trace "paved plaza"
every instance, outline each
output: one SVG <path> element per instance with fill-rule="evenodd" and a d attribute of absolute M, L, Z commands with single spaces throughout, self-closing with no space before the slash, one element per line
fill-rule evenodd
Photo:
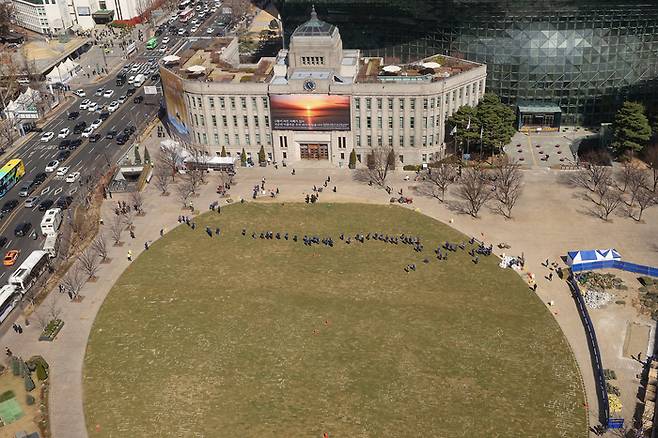
<path fill-rule="evenodd" d="M 549 272 L 541 263 L 547 259 L 558 262 L 569 249 L 615 248 L 627 259 L 637 263 L 655 264 L 658 254 L 658 209 L 647 210 L 644 223 L 637 223 L 628 218 L 616 215 L 608 224 L 584 212 L 582 202 L 572 189 L 561 184 L 560 172 L 545 167 L 524 171 L 525 191 L 514 212 L 514 219 L 509 220 L 485 210 L 479 219 L 457 213 L 437 200 L 415 196 L 414 182 L 404 178 L 414 173 L 396 171 L 390 176 L 389 183 L 396 191 L 402 189 L 405 195 L 414 197 L 414 203 L 406 208 L 418 209 L 423 213 L 451 225 L 466 234 L 476 236 L 494 244 L 505 242 L 511 245 L 510 254 L 526 256 L 526 271 L 535 274 L 539 285 L 537 294 L 560 324 L 580 366 L 587 393 L 590 425 L 598 424 L 598 409 L 589 353 L 583 328 L 566 284 L 557 280 L 550 281 L 544 277 Z M 80 293 L 85 298 L 79 303 L 72 303 L 63 295 L 53 292 L 46 300 L 57 300 L 66 324 L 56 340 L 51 343 L 37 341 L 39 330 L 36 324 L 31 324 L 22 336 L 9 331 L 2 336 L 3 344 L 19 355 L 28 356 L 40 354 L 50 362 L 52 371 L 50 405 L 53 432 L 56 437 L 78 438 L 87 436 L 83 412 L 81 376 L 86 341 L 96 314 L 110 288 L 129 263 L 126 255 L 130 250 L 135 258 L 144 249 L 144 242 L 157 240 L 161 229 L 167 231 L 178 225 L 177 218 L 181 213 L 181 206 L 171 186 L 172 197 L 160 197 L 153 185 L 146 187 L 144 208 L 147 214 L 135 220 L 135 239 L 124 236 L 125 245 L 119 248 L 111 247 L 109 256 L 113 262 L 101 266 L 97 282 L 86 284 Z M 336 194 L 328 189 L 321 194 L 319 202 L 358 202 L 388 204 L 390 196 L 385 191 L 354 181 L 352 172 L 344 169 L 297 168 L 293 176 L 291 167 L 240 168 L 230 196 L 236 201 L 242 198 L 251 203 L 252 188 L 265 177 L 266 191 L 280 189 L 276 200 L 264 195 L 255 202 L 302 202 L 313 186 L 321 186 L 327 176 L 331 176 L 331 186 L 337 186 Z M 634 376 L 642 368 L 636 361 L 622 357 L 612 348 L 603 347 L 604 367 L 624 367 L 626 375 Z M 215 195 L 218 178 L 213 176 L 194 202 L 196 208 L 203 211 L 212 201 L 226 202 Z M 116 195 L 103 204 L 102 213 L 107 225 L 110 221 L 117 201 L 129 197 Z M 153 152 L 158 151 L 158 139 L 154 136 L 144 144 Z M 624 324 L 615 323 L 601 330 L 612 335 Z M 633 319 L 633 312 L 629 310 L 622 318 Z M 632 398 L 632 388 L 621 389 Z M 104 233 L 110 236 L 105 224 Z"/>

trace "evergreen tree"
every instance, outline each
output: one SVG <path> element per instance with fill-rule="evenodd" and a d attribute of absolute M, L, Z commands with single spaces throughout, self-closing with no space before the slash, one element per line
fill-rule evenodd
<path fill-rule="evenodd" d="M 34 382 L 29 372 L 28 371 L 25 375 L 24 380 L 25 389 L 27 392 L 31 392 L 36 387 Z"/>
<path fill-rule="evenodd" d="M 393 170 L 395 169 L 396 162 L 395 155 L 393 148 L 391 148 L 387 156 L 387 163 L 390 169 Z"/>
<path fill-rule="evenodd" d="M 226 157 L 227 155 L 226 151 L 225 146 L 222 146 L 222 148 L 220 154 L 221 157 Z"/>
<path fill-rule="evenodd" d="M 617 155 L 620 156 L 628 152 L 633 153 L 641 150 L 651 137 L 651 127 L 645 113 L 645 107 L 640 103 L 626 101 L 616 114 L 613 124 L 613 136 L 612 147 Z"/>
<path fill-rule="evenodd" d="M 264 148 L 261 144 L 261 147 L 258 153 L 258 159 L 259 163 L 264 163 L 266 162 L 266 158 Z"/>
<path fill-rule="evenodd" d="M 135 164 L 141 164 L 141 158 L 139 152 L 138 146 L 135 146 L 134 149 L 135 160 Z"/>
<path fill-rule="evenodd" d="M 452 132 L 456 126 L 456 131 L 454 134 L 454 139 L 463 152 L 471 152 L 479 143 L 480 123 L 476 108 L 466 105 L 459 108 L 448 120 L 449 131 Z"/>
<path fill-rule="evenodd" d="M 356 158 L 356 154 L 354 149 L 352 149 L 352 150 L 349 157 L 349 168 L 351 169 L 355 169 L 357 160 Z"/>
<path fill-rule="evenodd" d="M 477 114 L 482 134 L 482 147 L 484 151 L 494 152 L 501 149 L 510 142 L 512 137 L 516 131 L 514 125 L 516 118 L 514 111 L 506 105 L 502 104 L 499 98 L 495 94 L 487 93 L 481 99 L 477 107 Z M 480 137 L 480 129 L 477 133 L 478 141 Z"/>
<path fill-rule="evenodd" d="M 245 167 L 247 163 L 247 158 L 246 153 L 244 148 L 243 147 L 240 156 L 241 166 Z"/>
<path fill-rule="evenodd" d="M 151 164 L 151 160 L 150 155 L 147 148 L 145 146 L 144 153 L 144 162 L 147 163 Z"/>

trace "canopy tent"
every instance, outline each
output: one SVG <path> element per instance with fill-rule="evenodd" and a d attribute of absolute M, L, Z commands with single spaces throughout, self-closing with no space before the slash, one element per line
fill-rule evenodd
<path fill-rule="evenodd" d="M 46 79 L 47 83 L 51 84 L 58 83 L 65 83 L 71 80 L 81 68 L 80 68 L 79 64 L 73 61 L 69 58 L 68 58 L 57 65 L 46 75 Z"/>
<path fill-rule="evenodd" d="M 621 261 L 621 255 L 614 249 L 604 249 L 602 250 L 587 250 L 571 251 L 567 253 L 567 264 L 575 271 L 589 270 L 598 268 L 615 267 L 615 263 Z"/>
<path fill-rule="evenodd" d="M 424 62 L 426 63 L 422 63 L 422 65 L 424 68 L 435 69 L 439 68 L 442 66 L 438 63 L 434 62 Z"/>
<path fill-rule="evenodd" d="M 193 73 L 201 73 L 205 71 L 206 69 L 207 68 L 201 65 L 193 65 L 187 68 L 187 70 L 188 72 Z"/>
<path fill-rule="evenodd" d="M 395 73 L 401 71 L 401 67 L 400 67 L 396 65 L 388 65 L 384 67 L 383 68 L 382 70 L 389 73 Z"/>
<path fill-rule="evenodd" d="M 178 62 L 180 59 L 180 57 L 175 55 L 169 55 L 164 57 L 163 56 L 162 60 L 165 64 L 174 63 Z"/>

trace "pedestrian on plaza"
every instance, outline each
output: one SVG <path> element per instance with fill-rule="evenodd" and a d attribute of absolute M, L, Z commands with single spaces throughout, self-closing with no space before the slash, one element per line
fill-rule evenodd
<path fill-rule="evenodd" d="M 63 291 L 63 285 L 61 284 L 58 285 L 59 288 L 59 292 L 62 293 Z"/>
<path fill-rule="evenodd" d="M 128 261 L 132 261 L 132 252 L 130 249 L 127 254 L 127 257 Z"/>
<path fill-rule="evenodd" d="M 163 237 L 164 233 L 164 229 L 160 229 L 160 237 Z"/>
<path fill-rule="evenodd" d="M 10 351 L 9 347 L 6 347 L 6 355 L 9 357 L 13 356 L 13 354 L 11 350 Z"/>
<path fill-rule="evenodd" d="M 217 205 L 217 213 L 220 214 L 221 214 L 221 207 L 218 203 Z"/>
<path fill-rule="evenodd" d="M 552 281 L 553 276 L 553 272 L 550 272 L 548 277 L 549 281 Z"/>
<path fill-rule="evenodd" d="M 16 323 L 12 324 L 12 329 L 17 333 L 18 333 L 18 329 L 16 324 L 14 324 Z"/>
<path fill-rule="evenodd" d="M 71 301 L 72 299 L 73 301 L 73 295 L 72 291 L 68 291 L 68 295 Z"/>
<path fill-rule="evenodd" d="M 291 172 L 291 176 L 292 174 L 294 177 L 295 173 L 295 169 L 293 168 Z"/>
<path fill-rule="evenodd" d="M 537 291 L 537 283 L 534 283 L 532 288 L 534 293 L 535 292 Z"/>
<path fill-rule="evenodd" d="M 134 231 L 132 230 L 130 230 L 130 237 L 133 239 L 136 237 Z"/>
<path fill-rule="evenodd" d="M 20 335 L 21 334 L 23 333 L 23 329 L 21 325 L 19 324 L 17 324 L 17 331 Z"/>
<path fill-rule="evenodd" d="M 337 189 L 335 185 L 333 188 L 333 192 L 336 193 L 337 191 Z"/>

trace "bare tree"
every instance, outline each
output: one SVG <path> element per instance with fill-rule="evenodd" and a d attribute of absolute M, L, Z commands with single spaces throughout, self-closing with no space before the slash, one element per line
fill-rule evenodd
<path fill-rule="evenodd" d="M 116 246 L 120 245 L 121 241 L 121 236 L 123 229 L 123 221 L 120 216 L 116 215 L 113 219 L 110 225 L 110 232 L 111 232 L 114 244 Z"/>
<path fill-rule="evenodd" d="M 92 246 L 90 246 L 78 256 L 78 262 L 81 269 L 87 276 L 88 280 L 94 279 L 97 272 L 99 266 L 99 262 L 98 255 Z"/>
<path fill-rule="evenodd" d="M 0 104 L 3 110 L 6 108 L 9 103 L 20 90 L 20 85 L 18 81 L 21 71 L 16 62 L 16 58 L 8 50 L 0 52 L 0 67 L 3 79 L 0 88 Z M 16 133 L 17 120 L 8 118 L 0 124 L 0 147 L 13 143 Z M 0 20 L 10 20 L 13 15 L 13 3 L 0 3 Z M 0 22 L 0 27 L 8 24 Z"/>
<path fill-rule="evenodd" d="M 179 200 L 182 202 L 184 208 L 188 207 L 188 200 L 193 195 L 194 189 L 192 181 L 188 178 L 181 180 L 181 182 L 177 185 L 176 189 Z"/>
<path fill-rule="evenodd" d="M 137 191 L 133 191 L 130 196 L 132 205 L 137 212 L 142 215 L 145 213 L 143 209 L 143 196 L 141 192 Z"/>
<path fill-rule="evenodd" d="M 496 209 L 507 218 L 511 218 L 511 213 L 518 200 L 521 195 L 523 186 L 523 174 L 518 163 L 505 158 L 498 168 L 496 168 L 494 172 L 493 195 L 497 201 L 497 205 Z"/>
<path fill-rule="evenodd" d="M 122 214 L 122 220 L 125 225 L 127 230 L 132 230 L 134 227 L 134 220 L 137 213 L 133 208 L 129 208 L 131 209 L 126 209 Z"/>
<path fill-rule="evenodd" d="M 589 164 L 586 168 L 573 174 L 572 183 L 591 192 L 596 192 L 598 187 L 599 189 L 602 184 L 610 185 L 612 181 L 612 169 L 608 166 Z"/>
<path fill-rule="evenodd" d="M 623 202 L 622 193 L 614 188 L 609 188 L 603 192 L 599 201 L 597 205 L 597 211 L 601 219 L 608 222 L 609 215 L 615 211 Z"/>
<path fill-rule="evenodd" d="M 643 158 L 646 163 L 649 167 L 651 171 L 651 176 L 650 189 L 656 194 L 658 194 L 658 142 L 646 147 L 643 153 Z"/>
<path fill-rule="evenodd" d="M 62 311 L 61 307 L 59 305 L 59 296 L 53 293 L 47 303 L 43 302 L 39 308 L 35 312 L 36 318 L 39 326 L 43 331 L 49 323 L 54 320 L 60 319 Z"/>
<path fill-rule="evenodd" d="M 79 292 L 84 284 L 84 280 L 79 264 L 75 264 L 68 269 L 68 270 L 62 281 L 63 288 L 68 292 L 71 292 L 72 296 L 77 296 Z"/>
<path fill-rule="evenodd" d="M 421 190 L 425 193 L 437 199 L 441 202 L 445 202 L 445 194 L 449 187 L 451 185 L 457 180 L 457 173 L 453 165 L 447 164 L 441 164 L 434 169 L 430 168 L 424 175 L 425 179 L 425 183 L 421 185 Z"/>
<path fill-rule="evenodd" d="M 96 252 L 101 259 L 101 262 L 105 262 L 108 258 L 108 253 L 107 242 L 103 233 L 99 233 L 91 244 L 91 248 Z"/>
<path fill-rule="evenodd" d="M 205 145 L 199 144 L 183 143 L 183 147 L 188 155 L 189 159 L 186 165 L 188 169 L 187 174 L 190 175 L 194 174 L 194 178 L 201 184 L 205 184 L 205 175 L 210 157 L 209 151 Z"/>
<path fill-rule="evenodd" d="M 355 174 L 356 179 L 368 180 L 369 183 L 377 184 L 378 186 L 385 187 L 386 181 L 390 170 L 393 170 L 395 165 L 395 159 L 393 149 L 390 147 L 384 146 L 371 149 L 370 153 L 367 155 L 366 160 L 367 165 L 365 169 L 359 169 Z"/>
<path fill-rule="evenodd" d="M 638 222 L 641 221 L 643 212 L 647 209 L 657 204 L 658 204 L 658 194 L 656 194 L 648 188 L 640 188 L 636 196 L 636 200 L 638 207 L 638 216 L 633 218 Z"/>
<path fill-rule="evenodd" d="M 173 182 L 175 180 L 175 176 L 178 171 L 179 166 L 181 165 L 183 160 L 181 151 L 182 151 L 181 147 L 179 143 L 170 141 L 162 144 L 158 160 L 158 167 L 162 166 L 163 167 L 169 169 L 172 180 Z"/>
<path fill-rule="evenodd" d="M 487 178 L 483 170 L 479 167 L 472 167 L 464 170 L 458 186 L 456 192 L 457 197 L 464 201 L 466 207 L 465 209 L 473 218 L 477 217 L 480 210 L 490 199 L 492 195 L 491 187 Z"/>
<path fill-rule="evenodd" d="M 155 185 L 160 191 L 162 196 L 166 196 L 168 193 L 168 189 L 170 181 L 170 175 L 163 171 L 159 168 L 156 168 L 155 177 L 154 182 L 155 180 Z"/>

